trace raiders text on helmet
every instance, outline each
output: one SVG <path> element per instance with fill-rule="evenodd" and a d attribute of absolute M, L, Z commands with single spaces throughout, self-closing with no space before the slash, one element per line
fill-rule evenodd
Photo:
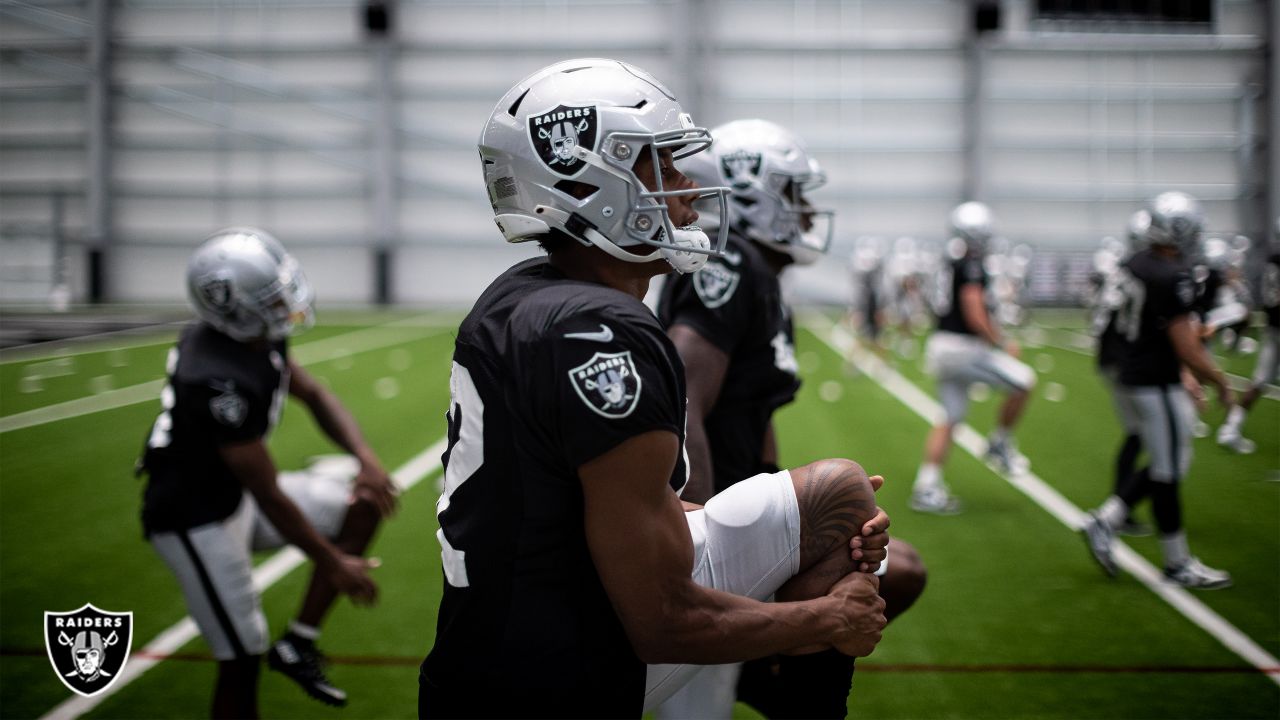
<path fill-rule="evenodd" d="M 833 211 L 812 208 L 803 194 L 824 184 L 826 176 L 798 138 L 787 129 L 766 120 L 746 119 L 729 122 L 711 130 L 715 141 L 710 152 L 691 157 L 681 163 L 681 169 L 700 186 L 728 185 L 731 191 L 729 202 L 729 219 L 734 229 L 751 239 L 790 256 L 798 264 L 810 264 L 827 252 L 831 242 Z"/>
<path fill-rule="evenodd" d="M 994 220 L 992 212 L 986 204 L 974 201 L 959 204 L 950 214 L 949 223 L 951 236 L 964 242 L 966 254 L 984 254 L 988 244 L 994 234 Z"/>
<path fill-rule="evenodd" d="M 1185 257 L 1194 258 L 1201 254 L 1201 236 L 1204 224 L 1203 214 L 1198 200 L 1187 193 L 1172 191 L 1159 194 L 1151 202 L 1148 210 L 1151 219 L 1148 234 L 1149 244 L 1177 248 Z"/>
<path fill-rule="evenodd" d="M 298 327 L 307 327 L 313 322 L 312 291 L 297 262 L 273 236 L 259 229 L 238 227 L 221 230 L 202 243 L 190 259 L 187 275 L 189 299 L 201 319 L 228 336 L 243 342 L 259 339 L 277 340 L 286 337 Z"/>
<path fill-rule="evenodd" d="M 723 249 L 726 235 L 722 229 L 714 245 L 698 226 L 674 228 L 665 202 L 668 197 L 691 194 L 688 190 L 665 190 L 659 172 L 655 189 L 647 189 L 632 169 L 641 152 L 651 152 L 654 169 L 659 167 L 659 149 L 670 148 L 678 159 L 706 149 L 711 143 L 711 134 L 695 125 L 668 90 L 647 72 L 620 61 L 592 58 L 563 61 L 536 72 L 510 90 L 494 109 L 479 139 L 483 173 L 498 227 L 509 242 L 531 241 L 556 229 L 625 261 L 641 263 L 663 258 L 680 272 L 692 272 Z M 725 188 L 703 188 L 700 195 L 719 199 L 719 214 L 726 213 Z M 645 246 L 655 249 L 642 255 L 627 251 Z"/>

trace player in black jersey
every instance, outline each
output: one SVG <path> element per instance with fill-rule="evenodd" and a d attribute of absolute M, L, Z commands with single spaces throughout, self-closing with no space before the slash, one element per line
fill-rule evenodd
<path fill-rule="evenodd" d="M 1017 452 L 1012 432 L 1020 418 L 1036 380 L 1034 370 L 1015 358 L 1019 353 L 1018 343 L 1005 338 L 988 305 L 988 276 L 983 264 L 986 248 L 994 233 L 991 212 L 983 203 L 967 202 L 955 208 L 951 215 L 952 237 L 946 246 L 950 263 L 935 282 L 933 305 L 939 322 L 926 347 L 926 361 L 938 379 L 940 399 L 947 416 L 931 430 L 926 442 L 924 458 L 915 479 L 910 506 L 916 511 L 951 515 L 960 511 L 959 500 L 950 493 L 942 475 L 942 467 L 950 448 L 954 428 L 967 415 L 969 386 L 979 381 L 1008 393 L 999 411 L 996 428 L 988 440 L 987 460 L 1003 472 L 1015 470 L 1026 462 Z"/>
<path fill-rule="evenodd" d="M 1261 279 L 1259 303 L 1266 315 L 1266 323 L 1255 369 L 1248 388 L 1242 394 L 1238 405 L 1230 410 L 1224 423 L 1218 430 L 1216 442 L 1240 452 L 1252 452 L 1254 446 L 1251 440 L 1242 436 L 1242 427 L 1249 411 L 1265 389 L 1267 384 L 1274 384 L 1280 374 L 1280 251 L 1273 251 L 1268 255 Z M 1276 236 L 1280 239 L 1280 217 L 1276 222 Z"/>
<path fill-rule="evenodd" d="M 805 194 L 823 183 L 826 177 L 797 137 L 784 128 L 763 120 L 737 120 L 713 129 L 714 148 L 680 162 L 680 170 L 701 186 L 729 186 L 729 236 L 723 257 L 712 259 L 696 274 L 668 276 L 658 306 L 658 315 L 685 364 L 688 389 L 687 441 L 691 474 L 682 499 L 699 503 L 758 473 L 778 471 L 778 456 L 772 421 L 773 412 L 792 401 L 799 386 L 791 311 L 783 301 L 779 277 L 786 266 L 813 262 L 828 250 L 832 233 L 831 212 L 812 209 Z M 835 650 L 807 655 L 769 657 L 747 663 L 738 682 L 738 665 L 710 666 L 658 710 L 659 718 L 729 718 L 737 685 L 737 696 L 770 717 L 845 717 L 854 659 Z M 889 619 L 909 607 L 924 588 L 924 569 L 913 547 L 895 538 L 880 586 Z"/>
<path fill-rule="evenodd" d="M 1082 530 L 1091 553 L 1107 574 L 1115 576 L 1116 568 L 1111 549 L 1114 530 L 1140 498 L 1151 497 L 1168 580 L 1186 587 L 1210 589 L 1231 585 L 1228 573 L 1208 567 L 1190 554 L 1182 524 L 1178 485 L 1188 470 L 1192 454 L 1191 424 L 1194 411 L 1180 376 L 1184 363 L 1200 380 L 1216 386 L 1221 403 L 1229 409 L 1234 404 L 1231 389 L 1202 343 L 1193 311 L 1197 291 L 1188 260 L 1199 255 L 1203 222 L 1197 200 L 1183 193 L 1172 192 L 1159 195 L 1150 204 L 1149 248 L 1125 262 L 1124 299 L 1116 316 L 1117 328 L 1128 342 L 1121 359 L 1119 379 L 1125 393 L 1137 411 L 1149 464 L 1138 471 L 1133 481 L 1091 513 Z"/>
<path fill-rule="evenodd" d="M 584 59 L 559 62 L 526 78 L 498 102 L 479 141 L 482 166 L 497 225 L 509 242 L 538 241 L 548 256 L 516 264 L 487 287 L 459 328 L 454 358 L 444 490 L 437 505 L 445 584 L 433 647 L 421 667 L 418 713 L 425 717 L 636 717 L 680 687 L 697 666 L 647 663 L 725 663 L 788 649 L 811 652 L 833 647 L 854 656 L 868 653 L 885 624 L 875 576 L 858 572 L 849 546 L 854 535 L 882 536 L 888 520 L 875 506 L 872 482 L 854 462 L 825 460 L 792 471 L 755 476 L 697 509 L 683 507 L 677 494 L 689 477 L 684 455 L 685 371 L 657 318 L 641 302 L 652 276 L 674 269 L 691 273 L 724 248 L 724 231 L 713 244 L 696 225 L 692 204 L 700 195 L 723 200 L 725 188 L 696 189 L 673 160 L 704 149 L 712 142 L 656 79 L 636 67 L 612 60 Z M 746 543 L 758 543 L 764 562 L 722 554 Z M 761 602 L 773 592 L 786 602 Z"/>
<path fill-rule="evenodd" d="M 1096 353 L 1097 369 L 1110 395 L 1125 436 L 1115 460 L 1113 486 L 1114 494 L 1120 495 L 1134 476 L 1137 461 L 1142 449 L 1140 416 L 1119 382 L 1120 361 L 1127 346 L 1127 339 L 1116 329 L 1116 317 L 1124 302 L 1122 262 L 1132 255 L 1146 249 L 1150 215 L 1144 208 L 1133 213 L 1127 226 L 1127 245 L 1117 243 L 1099 250 L 1095 258 L 1098 287 L 1092 302 L 1091 332 L 1097 339 Z M 1130 515 L 1115 528 L 1119 534 L 1131 536 L 1148 536 L 1153 530 Z"/>
<path fill-rule="evenodd" d="M 310 695 L 330 705 L 345 705 L 347 695 L 324 678 L 323 657 L 315 647 L 321 622 L 339 592 L 364 605 L 375 601 L 376 587 L 366 571 L 371 562 L 361 557 L 382 517 L 395 508 L 395 488 L 352 417 L 335 396 L 289 357 L 286 337 L 311 319 L 311 291 L 296 262 L 270 234 L 251 228 L 230 228 L 214 234 L 193 253 L 187 273 L 188 293 L 200 321 L 186 328 L 168 357 L 168 382 L 161 393 L 162 411 L 150 430 L 138 470 L 148 475 L 141 515 L 146 536 L 178 579 L 192 615 L 219 663 L 212 707 L 213 717 L 257 717 L 257 678 L 262 655 L 269 650 L 266 622 L 252 578 L 252 551 L 293 543 L 317 563 L 296 621 L 268 653 L 269 665 L 293 679 Z M 265 440 L 280 418 L 286 394 L 302 400 L 328 437 L 354 457 L 327 458 L 305 472 L 277 472 Z"/>

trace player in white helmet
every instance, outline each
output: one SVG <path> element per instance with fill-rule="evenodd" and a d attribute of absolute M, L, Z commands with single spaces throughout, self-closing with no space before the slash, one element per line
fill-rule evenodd
<path fill-rule="evenodd" d="M 1232 390 L 1200 339 L 1194 314 L 1197 291 L 1191 263 L 1201 256 L 1203 219 L 1198 200 L 1182 192 L 1168 192 L 1157 196 L 1150 204 L 1149 248 L 1124 262 L 1123 298 L 1115 317 L 1116 329 L 1126 341 L 1119 362 L 1118 383 L 1136 415 L 1139 434 L 1149 462 L 1092 513 L 1081 530 L 1092 555 L 1107 574 L 1115 576 L 1117 569 L 1111 552 L 1114 532 L 1138 501 L 1150 496 L 1168 580 L 1184 587 L 1210 589 L 1230 586 L 1230 574 L 1207 566 L 1190 554 L 1183 526 L 1179 488 L 1192 459 L 1191 428 L 1195 409 L 1180 377 L 1183 364 L 1203 381 L 1217 387 L 1220 402 L 1229 409 L 1234 405 Z"/>
<path fill-rule="evenodd" d="M 1217 433 L 1217 443 L 1241 453 L 1253 452 L 1257 445 L 1251 440 L 1243 436 L 1243 425 L 1251 408 L 1262 395 L 1267 385 L 1276 383 L 1280 373 L 1280 250 L 1274 244 L 1271 252 L 1267 254 L 1262 274 L 1258 303 L 1264 312 L 1266 320 L 1257 361 L 1249 386 L 1241 395 L 1239 405 L 1230 410 L 1225 421 Z M 1280 240 L 1280 218 L 1276 219 L 1275 236 Z"/>
<path fill-rule="evenodd" d="M 996 428 L 988 440 L 987 459 L 1002 472 L 1016 471 L 1026 461 L 1017 451 L 1013 433 L 1036 382 L 1035 372 L 1016 358 L 1020 351 L 1016 341 L 1006 338 L 993 312 L 988 291 L 989 278 L 983 262 L 995 231 L 991 210 L 981 202 L 965 202 L 951 212 L 947 251 L 950 261 L 943 268 L 933 294 L 933 304 L 939 323 L 926 348 L 926 361 L 938 380 L 945 417 L 933 427 L 927 439 L 923 461 L 916 476 L 910 506 L 920 512 L 951 515 L 960 511 L 959 500 L 950 493 L 941 470 L 950 448 L 953 430 L 967 415 L 969 387 L 980 381 L 1008 394 L 999 411 Z"/>
<path fill-rule="evenodd" d="M 657 78 L 625 62 L 577 58 L 546 67 L 520 82 L 498 102 L 479 140 L 483 174 L 499 227 L 508 241 L 539 241 L 548 256 L 520 262 L 490 283 L 459 328 L 453 360 L 444 489 L 437 506 L 445 585 L 434 641 L 420 673 L 419 714 L 424 717 L 516 716 L 597 717 L 637 716 L 678 689 L 702 664 L 734 662 L 787 649 L 834 647 L 853 656 L 871 652 L 885 623 L 875 577 L 858 566 L 883 560 L 887 518 L 874 507 L 874 482 L 851 460 L 829 460 L 748 479 L 699 508 L 682 506 L 678 494 L 689 478 L 684 452 L 685 368 L 658 320 L 642 301 L 651 278 L 669 271 L 692 272 L 723 253 L 728 226 L 723 220 L 727 187 L 697 188 L 675 162 L 712 143 Z M 821 551 L 794 519 L 817 512 L 831 525 L 830 544 Z M 698 198 L 711 202 L 719 229 L 714 241 L 696 225 Z M 728 568 L 721 549 L 749 545 L 757 549 L 758 561 Z M 850 540 L 865 531 L 879 537 L 875 547 L 862 545 L 855 561 Z M 830 493 L 830 512 L 815 505 L 817 487 Z M 763 603 L 774 591 L 798 602 Z M 747 513 L 755 523 L 734 522 Z"/>
<path fill-rule="evenodd" d="M 161 394 L 162 410 L 150 430 L 138 471 L 148 474 L 142 516 L 146 536 L 178 579 L 191 613 L 219 663 L 213 702 L 214 717 L 256 717 L 258 673 L 264 652 L 271 668 L 285 674 L 311 696 L 329 705 L 345 705 L 347 696 L 325 677 L 323 656 L 316 647 L 320 624 L 340 592 L 365 605 L 377 597 L 363 554 L 382 517 L 394 511 L 396 489 L 350 413 L 335 396 L 288 355 L 288 336 L 312 322 L 312 292 L 296 260 L 269 233 L 253 228 L 228 228 L 212 235 L 192 254 L 187 273 L 188 294 L 200 321 L 186 328 L 168 357 L 168 383 Z M 252 551 L 293 543 L 317 563 L 297 619 L 269 651 L 266 622 L 252 576 Z M 278 472 L 265 442 L 279 420 L 287 394 L 303 402 L 329 438 L 351 456 L 331 459 L 302 472 Z"/>
<path fill-rule="evenodd" d="M 679 163 L 680 169 L 701 186 L 729 186 L 729 236 L 723 257 L 711 260 L 698 274 L 668 277 L 657 306 L 659 318 L 685 364 L 688 391 L 687 442 L 692 475 L 682 498 L 700 503 L 760 473 L 777 473 L 778 451 L 773 430 L 773 413 L 793 400 L 800 383 L 791 310 L 783 300 L 779 277 L 792 265 L 811 265 L 827 251 L 832 234 L 832 213 L 814 208 L 812 193 L 826 181 L 820 165 L 793 131 L 760 118 L 728 122 L 713 129 L 714 147 Z M 777 655 L 745 663 L 739 683 L 737 665 L 708 667 L 696 680 L 658 709 L 658 718 L 730 718 L 735 695 L 770 717 L 785 712 L 810 718 L 845 717 L 854 659 L 836 650 L 799 656 Z M 925 583 L 923 566 L 913 547 L 895 538 L 880 586 L 889 619 L 913 604 Z M 734 551 L 747 558 L 754 549 L 745 545 Z"/>

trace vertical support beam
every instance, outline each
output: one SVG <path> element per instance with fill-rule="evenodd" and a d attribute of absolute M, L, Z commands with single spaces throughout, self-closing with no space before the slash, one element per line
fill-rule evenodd
<path fill-rule="evenodd" d="M 676 69 L 670 77 L 682 79 L 684 85 L 673 89 L 684 110 L 689 113 L 698 126 L 710 127 L 713 121 L 707 114 L 709 108 L 713 107 L 712 98 L 706 97 L 711 87 L 708 75 L 708 59 L 703 36 L 712 32 L 714 25 L 708 22 L 708 0 L 682 0 L 672 8 L 676 15 L 673 26 L 677 31 L 670 36 L 672 40 L 671 55 Z"/>
<path fill-rule="evenodd" d="M 89 9 L 90 33 L 88 40 L 87 62 L 90 70 L 86 94 L 87 136 L 86 143 L 88 176 L 86 186 L 86 239 L 90 254 L 90 268 L 96 269 L 96 274 L 91 271 L 88 291 L 90 303 L 100 303 L 109 298 L 110 288 L 105 285 L 105 264 L 108 247 L 112 241 L 111 185 L 112 169 L 111 132 L 113 103 L 111 92 L 112 58 L 111 34 L 112 30 L 112 0 L 90 0 Z"/>
<path fill-rule="evenodd" d="M 374 233 L 374 301 L 381 306 L 393 302 L 392 274 L 394 249 L 399 242 L 399 182 L 396 93 L 395 5 L 391 0 L 369 0 L 365 7 L 366 29 L 372 55 L 374 106 L 373 110 L 371 179 L 372 191 L 372 226 Z"/>
<path fill-rule="evenodd" d="M 978 27 L 978 16 L 982 0 L 970 0 L 964 43 L 964 94 L 962 114 L 962 152 L 964 167 L 962 201 L 986 201 L 987 154 L 984 118 L 985 103 L 984 80 L 986 72 L 986 39 L 983 32 Z"/>
<path fill-rule="evenodd" d="M 1269 19 L 1269 29 L 1267 45 L 1268 58 L 1266 90 L 1268 98 L 1269 131 L 1266 143 L 1266 149 L 1268 160 L 1265 206 L 1267 210 L 1266 223 L 1258 237 L 1271 237 L 1272 247 L 1280 245 L 1280 238 L 1277 234 L 1276 222 L 1280 215 L 1280 7 L 1275 3 L 1268 3 Z M 1255 247 L 1263 244 L 1255 242 Z"/>

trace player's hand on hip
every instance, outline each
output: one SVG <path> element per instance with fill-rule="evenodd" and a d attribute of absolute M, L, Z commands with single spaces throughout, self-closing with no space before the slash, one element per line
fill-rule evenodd
<path fill-rule="evenodd" d="M 370 569 L 380 566 L 380 562 L 375 558 L 365 558 L 361 556 L 339 553 L 327 571 L 328 578 L 338 592 L 350 596 L 355 604 L 365 606 L 373 605 L 377 601 L 378 588 L 369 573 Z"/>
<path fill-rule="evenodd" d="M 382 517 L 388 517 L 396 512 L 399 490 L 385 470 L 379 465 L 375 463 L 361 465 L 360 471 L 356 477 L 353 490 L 353 500 L 368 502 L 374 506 Z"/>
<path fill-rule="evenodd" d="M 888 528 L 890 527 L 890 519 L 885 510 L 877 505 L 875 516 L 863 525 L 860 534 L 851 538 L 849 543 L 852 560 L 857 564 L 857 571 L 865 573 L 874 573 L 887 556 L 887 547 L 889 540 Z M 873 488 L 878 491 L 885 481 L 882 476 L 876 475 L 869 477 Z"/>
<path fill-rule="evenodd" d="M 882 632 L 887 622 L 884 612 L 885 603 L 879 594 L 879 577 L 864 573 L 852 573 L 839 580 L 827 594 L 841 601 L 841 608 L 846 629 L 832 639 L 831 644 L 838 651 L 854 657 L 863 657 L 870 654 L 881 639 Z"/>

